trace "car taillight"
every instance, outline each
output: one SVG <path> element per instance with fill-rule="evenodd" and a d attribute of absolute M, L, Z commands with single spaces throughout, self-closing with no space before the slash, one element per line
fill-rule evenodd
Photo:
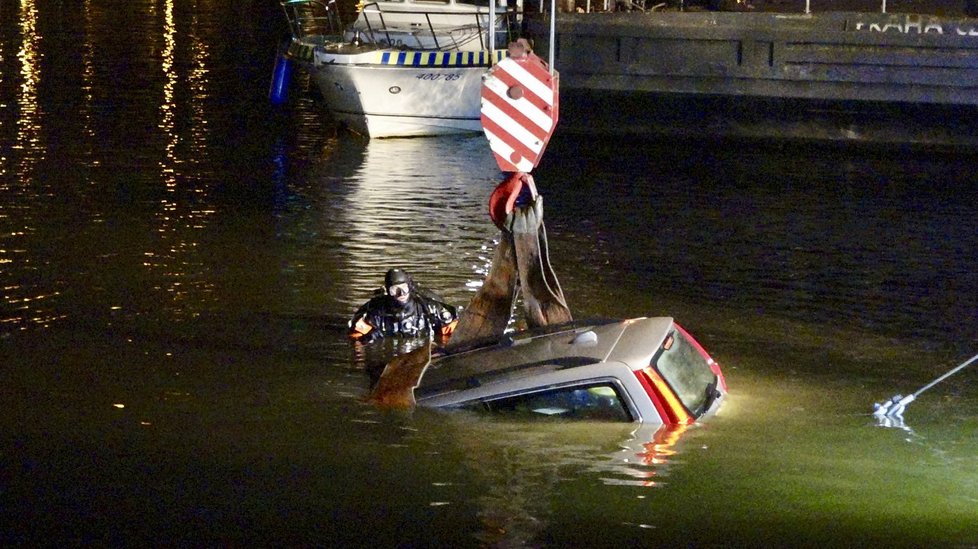
<path fill-rule="evenodd" d="M 729 391 L 723 374 L 719 364 L 712 359 L 709 359 L 709 363 L 711 370 L 717 377 L 720 390 L 725 394 Z"/>
<path fill-rule="evenodd" d="M 676 395 L 654 368 L 648 367 L 634 372 L 639 381 L 645 389 L 664 423 L 669 424 L 690 424 L 695 420 L 687 411 Z"/>

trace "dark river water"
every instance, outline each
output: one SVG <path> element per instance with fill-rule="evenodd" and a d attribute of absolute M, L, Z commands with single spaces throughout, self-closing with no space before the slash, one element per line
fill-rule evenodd
<path fill-rule="evenodd" d="M 978 542 L 978 368 L 964 370 L 924 393 L 908 408 L 903 428 L 880 426 L 870 414 L 873 402 L 914 391 L 978 352 L 978 228 L 974 156 L 914 150 L 755 145 L 751 143 L 603 141 L 556 136 L 534 175 L 546 202 L 551 258 L 575 317 L 673 316 L 695 335 L 723 366 L 732 394 L 717 417 L 686 429 L 663 432 L 628 424 L 508 423 L 495 418 L 430 411 L 386 412 L 363 403 L 369 382 L 363 367 L 396 351 L 389 344 L 358 351 L 345 339 L 345 321 L 396 264 L 453 304 L 467 304 L 485 273 L 497 236 L 485 205 L 500 176 L 483 136 L 365 142 L 336 128 L 300 76 L 288 106 L 274 110 L 266 100 L 270 74 L 284 26 L 277 2 L 1 0 L 0 20 L 0 545 L 383 546 L 975 546 Z"/>

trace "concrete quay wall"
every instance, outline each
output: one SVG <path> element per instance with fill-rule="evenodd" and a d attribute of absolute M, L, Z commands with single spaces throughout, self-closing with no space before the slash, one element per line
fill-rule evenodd
<path fill-rule="evenodd" d="M 813 123 L 825 122 L 837 127 L 821 134 L 837 136 L 860 136 L 867 121 L 880 128 L 889 116 L 896 125 L 912 126 L 919 135 L 924 127 L 936 124 L 938 131 L 923 132 L 931 139 L 946 134 L 976 134 L 962 118 L 973 119 L 978 109 L 978 19 L 927 15 L 839 12 L 803 14 L 735 12 L 617 12 L 558 15 L 555 63 L 561 78 L 562 115 L 570 126 L 644 127 L 662 126 L 663 117 L 682 124 L 677 114 L 684 111 L 700 121 L 699 125 L 722 132 L 751 125 L 749 109 L 769 122 L 784 119 L 811 136 Z M 593 120 L 585 120 L 563 106 L 586 109 Z M 978 142 L 978 135 L 963 135 L 964 140 Z M 887 139 L 898 139 L 887 129 Z"/>
<path fill-rule="evenodd" d="M 739 95 L 821 99 L 891 101 L 978 105 L 978 19 L 947 20 L 934 16 L 843 13 L 814 14 L 724 13 L 707 12 L 646 14 L 626 13 L 563 15 L 558 20 L 556 65 L 562 74 L 562 87 L 673 93 Z"/>

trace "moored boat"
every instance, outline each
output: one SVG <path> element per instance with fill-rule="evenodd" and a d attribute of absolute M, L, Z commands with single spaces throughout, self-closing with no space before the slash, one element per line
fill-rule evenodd
<path fill-rule="evenodd" d="M 491 15 L 489 5 L 478 5 L 463 0 L 375 2 L 363 6 L 352 24 L 343 27 L 333 4 L 315 0 L 290 0 L 283 3 L 293 33 L 288 55 L 307 69 L 334 117 L 353 131 L 372 138 L 426 136 L 480 131 L 480 90 L 483 73 L 494 63 L 506 55 L 505 43 L 514 38 L 519 15 L 516 10 L 497 8 Z"/>

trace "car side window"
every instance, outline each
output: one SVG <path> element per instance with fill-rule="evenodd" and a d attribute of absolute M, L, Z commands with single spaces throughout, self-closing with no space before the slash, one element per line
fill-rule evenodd
<path fill-rule="evenodd" d="M 473 409 L 479 408 L 506 415 L 520 415 L 528 417 L 543 417 L 597 421 L 633 421 L 624 404 L 617 388 L 610 383 L 599 383 L 582 386 L 563 387 L 488 401 L 484 401 Z"/>

